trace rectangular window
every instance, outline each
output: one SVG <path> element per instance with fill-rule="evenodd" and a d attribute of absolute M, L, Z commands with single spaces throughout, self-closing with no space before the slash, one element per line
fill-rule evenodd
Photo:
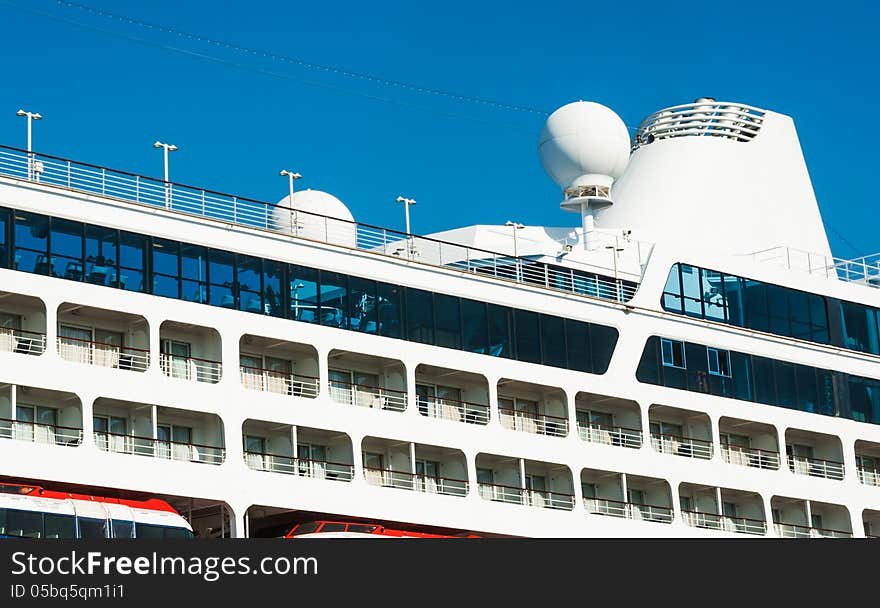
<path fill-rule="evenodd" d="M 49 275 L 51 271 L 48 254 L 49 217 L 26 212 L 16 211 L 13 214 L 14 222 L 15 254 L 14 269 L 38 274 Z"/>
<path fill-rule="evenodd" d="M 377 286 L 378 288 L 378 312 L 379 334 L 386 337 L 397 338 L 403 337 L 403 313 L 402 298 L 403 288 L 395 285 L 380 282 Z"/>
<path fill-rule="evenodd" d="M 347 315 L 349 310 L 348 297 L 348 276 L 341 273 L 320 271 L 320 298 L 319 302 L 320 308 L 320 325 L 345 329 L 349 328 Z"/>
<path fill-rule="evenodd" d="M 283 301 L 283 292 L 282 285 L 283 281 L 284 265 L 283 263 L 270 260 L 263 260 L 262 295 L 262 313 L 275 317 L 283 317 L 285 314 L 285 307 Z"/>
<path fill-rule="evenodd" d="M 378 334 L 377 285 L 375 281 L 357 277 L 349 277 L 349 284 L 350 291 L 348 316 L 351 330 L 372 334 Z"/>
<path fill-rule="evenodd" d="M 678 313 L 683 313 L 683 304 L 681 290 L 681 282 L 679 264 L 675 264 L 671 269 L 667 279 L 663 292 L 663 296 L 662 305 L 665 310 Z"/>
<path fill-rule="evenodd" d="M 236 258 L 236 283 L 239 293 L 239 310 L 260 314 L 263 314 L 262 295 L 262 259 L 239 254 Z"/>
<path fill-rule="evenodd" d="M 564 329 L 564 320 L 559 317 L 547 315 L 540 315 L 541 336 L 540 340 L 541 352 L 541 362 L 546 365 L 563 368 L 567 367 L 566 336 Z"/>
<path fill-rule="evenodd" d="M 421 290 L 406 288 L 406 304 L 407 338 L 412 341 L 429 344 L 434 344 L 434 326 L 433 293 Z"/>
<path fill-rule="evenodd" d="M 460 303 L 462 320 L 462 348 L 467 351 L 484 354 L 487 353 L 488 345 L 488 330 L 487 307 L 485 303 L 467 299 L 461 299 Z"/>
<path fill-rule="evenodd" d="M 593 324 L 589 324 L 589 335 L 590 357 L 592 364 L 592 368 L 590 372 L 596 374 L 604 374 L 607 370 L 619 336 L 617 329 L 601 325 Z"/>
<path fill-rule="evenodd" d="M 118 288 L 133 291 L 144 292 L 145 288 L 144 278 L 146 269 L 145 262 L 147 255 L 147 238 L 141 235 L 121 231 L 119 241 L 119 257 Z"/>
<path fill-rule="evenodd" d="M 684 342 L 662 338 L 661 342 L 662 364 L 667 367 L 672 367 L 682 369 L 686 369 L 684 349 Z"/>
<path fill-rule="evenodd" d="M 513 358 L 512 336 L 513 316 L 512 309 L 507 307 L 494 304 L 488 304 L 489 334 L 489 355 L 507 358 Z"/>
<path fill-rule="evenodd" d="M 76 222 L 69 220 L 53 218 L 51 223 L 52 229 L 50 238 L 52 263 L 53 267 L 52 276 L 64 278 L 69 280 L 82 281 L 84 273 L 83 268 L 84 226 L 81 222 Z"/>
<path fill-rule="evenodd" d="M 731 377 L 730 356 L 730 351 L 707 347 L 708 361 L 708 368 L 709 374 L 724 377 Z"/>
<path fill-rule="evenodd" d="M 434 293 L 434 304 L 436 324 L 436 346 L 458 349 L 461 349 L 461 317 L 460 302 L 458 297 Z"/>
<path fill-rule="evenodd" d="M 318 273 L 316 269 L 295 265 L 289 265 L 288 269 L 289 281 L 289 299 L 290 311 L 289 318 L 294 320 L 311 323 L 319 323 L 318 304 Z"/>
<path fill-rule="evenodd" d="M 179 242 L 157 238 L 153 240 L 152 253 L 153 283 L 153 294 L 156 295 L 178 299 L 180 295 L 179 262 Z"/>
<path fill-rule="evenodd" d="M 98 226 L 86 225 L 85 230 L 85 280 L 89 283 L 108 286 L 117 287 L 116 276 L 118 253 L 118 231 Z"/>
<path fill-rule="evenodd" d="M 588 324 L 583 322 L 566 319 L 564 324 L 567 367 L 575 371 L 590 372 L 593 370 L 590 348 L 590 328 Z"/>
<path fill-rule="evenodd" d="M 8 226 L 9 210 L 4 208 L 0 208 L 0 268 L 8 268 L 8 247 L 7 245 L 8 241 L 7 232 Z"/>
<path fill-rule="evenodd" d="M 209 251 L 208 274 L 210 283 L 209 292 L 209 303 L 214 306 L 229 308 L 236 308 L 234 292 L 234 254 L 226 251 L 211 249 Z"/>
<path fill-rule="evenodd" d="M 541 363 L 541 350 L 539 328 L 539 318 L 538 314 L 533 312 L 516 309 L 514 311 L 516 343 L 516 360 L 533 363 Z"/>
<path fill-rule="evenodd" d="M 180 252 L 181 298 L 186 301 L 202 303 L 207 303 L 207 251 L 205 247 L 193 245 L 181 244 Z"/>

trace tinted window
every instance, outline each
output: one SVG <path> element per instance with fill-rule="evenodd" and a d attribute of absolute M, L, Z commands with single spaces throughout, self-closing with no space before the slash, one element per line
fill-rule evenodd
<path fill-rule="evenodd" d="M 536 363 L 540 363 L 541 359 L 539 335 L 539 325 L 538 314 L 533 312 L 521 310 L 514 310 L 516 345 L 516 358 L 520 361 Z"/>
<path fill-rule="evenodd" d="M 615 348 L 618 337 L 618 331 L 614 328 L 600 325 L 590 324 L 590 334 L 591 356 L 593 367 L 592 372 L 596 374 L 602 374 L 606 372 Z"/>
<path fill-rule="evenodd" d="M 52 220 L 52 230 L 50 239 L 53 265 L 53 276 L 60 277 L 70 280 L 83 281 L 83 269 L 84 225 L 79 222 L 56 218 Z"/>
<path fill-rule="evenodd" d="M 571 320 L 565 320 L 565 325 L 567 360 L 568 368 L 573 370 L 587 372 L 592 371 L 591 350 L 589 340 L 589 325 L 583 322 Z"/>
<path fill-rule="evenodd" d="M 488 304 L 489 334 L 489 355 L 498 356 L 508 358 L 513 358 L 512 338 L 513 318 L 512 309 L 494 304 Z"/>
<path fill-rule="evenodd" d="M 462 299 L 460 303 L 462 320 L 462 348 L 467 351 L 478 353 L 487 353 L 488 347 L 488 330 L 487 307 L 485 303 L 467 299 Z"/>
<path fill-rule="evenodd" d="M 262 296 L 263 308 L 262 312 L 271 316 L 282 317 L 286 314 L 283 302 L 283 291 L 282 287 L 284 267 L 284 263 L 268 260 L 263 260 L 263 292 Z"/>
<path fill-rule="evenodd" d="M 379 322 L 380 327 L 379 330 L 380 335 L 394 338 L 398 338 L 402 337 L 403 322 L 402 315 L 402 288 L 398 286 L 385 283 L 378 283 L 378 294 L 379 304 L 378 308 Z"/>
<path fill-rule="evenodd" d="M 75 518 L 70 515 L 62 515 L 50 513 L 45 513 L 44 518 L 45 538 L 61 538 L 68 539 L 76 537 L 76 525 Z"/>
<path fill-rule="evenodd" d="M 377 285 L 375 281 L 357 277 L 349 277 L 349 308 L 348 313 L 350 328 L 357 331 L 374 334 L 378 333 Z"/>
<path fill-rule="evenodd" d="M 239 309 L 244 311 L 263 314 L 262 299 L 262 260 L 251 256 L 237 255 L 236 276 L 239 292 Z"/>
<path fill-rule="evenodd" d="M 85 247 L 86 262 L 85 273 L 85 280 L 90 283 L 114 287 L 118 286 L 116 273 L 118 256 L 118 231 L 96 226 L 86 225 L 85 232 L 86 236 Z"/>
<path fill-rule="evenodd" d="M 457 349 L 461 349 L 461 318 L 459 298 L 454 296 L 450 296 L 441 294 L 435 294 L 434 298 L 436 326 L 436 340 L 435 344 L 439 346 Z"/>
<path fill-rule="evenodd" d="M 134 538 L 134 523 L 131 521 L 112 520 L 112 530 L 114 538 Z"/>
<path fill-rule="evenodd" d="M 104 538 L 108 537 L 107 530 L 107 521 L 103 520 L 86 518 L 78 518 L 79 536 L 81 538 Z"/>
<path fill-rule="evenodd" d="M 320 522 L 306 522 L 300 524 L 292 531 L 291 536 L 295 536 L 303 534 L 307 534 L 315 532 L 320 526 Z"/>
<path fill-rule="evenodd" d="M 566 337 L 564 329 L 564 320 L 558 317 L 547 315 L 541 315 L 540 320 L 541 336 L 540 340 L 541 352 L 541 359 L 544 364 L 559 367 L 566 367 L 567 360 L 566 343 Z"/>
<path fill-rule="evenodd" d="M 320 323 L 327 326 L 348 329 L 349 327 L 347 314 L 349 310 L 348 297 L 348 276 L 341 273 L 320 271 Z"/>
<path fill-rule="evenodd" d="M 406 306 L 407 338 L 412 341 L 430 344 L 434 344 L 433 321 L 433 293 L 421 290 L 406 288 Z"/>
<path fill-rule="evenodd" d="M 314 323 L 319 322 L 318 307 L 318 275 L 317 270 L 297 265 L 290 265 L 288 269 L 289 279 L 289 291 L 290 313 L 289 318 L 300 321 Z"/>
<path fill-rule="evenodd" d="M 233 267 L 234 255 L 228 252 L 211 249 L 209 253 L 208 274 L 210 282 L 209 301 L 211 305 L 231 308 L 235 308 L 235 301 L 233 289 L 234 273 Z"/>
<path fill-rule="evenodd" d="M 42 538 L 43 534 L 43 523 L 42 514 L 38 512 L 7 509 L 0 509 L 0 537 Z"/>
<path fill-rule="evenodd" d="M 0 267 L 4 268 L 8 267 L 8 255 L 7 245 L 8 241 L 7 237 L 8 219 L 8 210 L 0 207 Z"/>
<path fill-rule="evenodd" d="M 119 265 L 118 288 L 134 291 L 144 291 L 144 277 L 147 239 L 143 236 L 131 233 L 121 232 L 119 239 Z"/>

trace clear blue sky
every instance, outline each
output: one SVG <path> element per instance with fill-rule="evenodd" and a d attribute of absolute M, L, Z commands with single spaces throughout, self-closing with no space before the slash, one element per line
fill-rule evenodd
<path fill-rule="evenodd" d="M 545 116 L 396 87 L 227 48 L 122 21 L 53 0 L 0 0 L 0 57 L 4 58 L 0 99 L 0 144 L 25 146 L 25 123 L 13 113 L 20 107 L 42 113 L 46 119 L 35 125 L 35 147 L 38 151 L 161 177 L 161 153 L 151 146 L 158 139 L 180 146 L 171 157 L 171 179 L 274 202 L 286 194 L 287 184 L 277 171 L 286 167 L 304 174 L 297 186 L 326 190 L 344 200 L 360 222 L 403 228 L 403 209 L 393 201 L 400 194 L 418 199 L 412 218 L 414 232 L 425 233 L 467 224 L 515 220 L 526 224 L 576 225 L 576 216 L 559 211 L 559 190 L 542 171 L 537 155 L 537 138 Z M 880 10 L 874 2 L 766 3 L 572 2 L 292 2 L 288 1 L 119 3 L 106 0 L 81 0 L 87 6 L 225 42 L 355 72 L 547 112 L 579 98 L 611 106 L 632 127 L 653 110 L 707 96 L 769 108 L 794 117 L 823 217 L 856 248 L 829 232 L 834 253 L 845 258 L 880 251 L 876 205 L 878 84 L 877 28 Z"/>

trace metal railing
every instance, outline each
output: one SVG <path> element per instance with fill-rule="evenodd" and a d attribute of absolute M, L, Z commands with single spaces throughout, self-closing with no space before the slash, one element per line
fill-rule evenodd
<path fill-rule="evenodd" d="M 147 370 L 149 366 L 150 356 L 149 350 L 71 337 L 57 336 L 57 346 L 60 357 L 67 361 L 117 369 L 122 369 L 142 372 Z"/>
<path fill-rule="evenodd" d="M 831 529 L 813 527 L 804 525 L 779 522 L 774 522 L 774 528 L 778 536 L 788 538 L 850 538 L 853 536 L 851 532 Z"/>
<path fill-rule="evenodd" d="M 642 443 L 642 433 L 640 429 L 635 429 L 592 422 L 585 425 L 578 422 L 578 434 L 581 440 L 589 442 L 637 449 L 641 447 Z"/>
<path fill-rule="evenodd" d="M 319 392 L 319 379 L 315 377 L 288 372 L 281 372 L 255 367 L 240 365 L 240 372 L 242 385 L 246 389 L 300 397 L 315 398 Z"/>
<path fill-rule="evenodd" d="M 31 355 L 40 355 L 45 351 L 46 341 L 45 333 L 34 331 L 4 327 L 0 329 L 0 351 Z"/>
<path fill-rule="evenodd" d="M 765 535 L 767 530 L 765 521 L 751 518 L 727 516 L 713 513 L 694 511 L 682 511 L 682 517 L 687 526 L 737 533 L 757 535 Z"/>
<path fill-rule="evenodd" d="M 628 301 L 635 293 L 638 285 L 620 278 L 616 271 L 613 277 L 596 274 L 591 266 L 578 262 L 568 261 L 566 266 L 536 262 L 530 259 L 415 235 L 380 227 L 310 213 L 270 203 L 138 175 L 128 172 L 0 145 L 0 175 L 17 179 L 164 209 L 168 211 L 201 217 L 241 226 L 279 232 L 290 236 L 455 270 L 478 276 L 509 281 L 584 296 L 616 301 Z M 615 250 L 630 251 L 633 261 L 644 269 L 654 245 L 597 230 L 597 237 L 609 241 Z M 493 238 L 509 240 L 511 253 L 514 249 L 513 235 L 500 234 Z"/>
<path fill-rule="evenodd" d="M 74 447 L 80 445 L 82 441 L 82 428 L 0 418 L 0 438 L 11 439 L 36 443 L 54 445 Z"/>
<path fill-rule="evenodd" d="M 253 470 L 285 474 L 318 479 L 345 481 L 351 481 L 354 476 L 354 466 L 351 464 L 300 458 L 263 452 L 245 451 L 244 460 L 248 467 Z"/>
<path fill-rule="evenodd" d="M 536 414 L 508 408 L 499 407 L 499 415 L 502 428 L 537 434 L 560 437 L 568 436 L 568 419 L 563 417 L 541 414 Z"/>
<path fill-rule="evenodd" d="M 799 271 L 832 279 L 861 284 L 875 288 L 880 287 L 880 252 L 852 259 L 839 258 L 784 246 L 776 247 L 747 254 L 755 262 L 770 264 L 784 269 Z"/>
<path fill-rule="evenodd" d="M 221 447 L 201 444 L 179 442 L 129 434 L 123 434 L 95 431 L 95 441 L 98 448 L 104 451 L 173 460 L 218 465 L 222 464 L 225 458 L 225 449 Z"/>
<path fill-rule="evenodd" d="M 174 378 L 209 383 L 219 383 L 222 371 L 222 362 L 188 356 L 174 355 L 163 351 L 160 355 L 160 366 L 164 375 Z"/>
<path fill-rule="evenodd" d="M 723 460 L 727 463 L 763 469 L 778 469 L 780 465 L 780 456 L 778 452 L 742 446 L 721 442 L 721 452 Z"/>
<path fill-rule="evenodd" d="M 468 481 L 460 479 L 429 476 L 423 474 L 374 468 L 364 468 L 365 479 L 371 485 L 390 487 L 421 492 L 454 496 L 466 496 L 468 492 Z"/>
<path fill-rule="evenodd" d="M 710 459 L 713 454 L 713 446 L 711 441 L 677 435 L 656 433 L 651 432 L 651 439 L 652 447 L 658 452 L 680 456 L 701 459 Z"/>
<path fill-rule="evenodd" d="M 419 413 L 424 416 L 479 425 L 486 425 L 489 421 L 489 407 L 486 405 L 446 398 L 427 397 L 416 395 Z"/>
<path fill-rule="evenodd" d="M 536 507 L 564 510 L 573 510 L 575 497 L 571 494 L 542 490 L 532 490 L 518 487 L 496 484 L 478 483 L 478 492 L 481 498 L 494 501 Z"/>
<path fill-rule="evenodd" d="M 661 523 L 671 523 L 673 519 L 673 511 L 671 507 L 638 503 L 633 503 L 609 499 L 584 497 L 584 507 L 588 513 Z"/>
<path fill-rule="evenodd" d="M 842 480 L 844 477 L 844 463 L 838 461 L 813 458 L 802 456 L 795 456 L 788 454 L 787 459 L 789 468 L 792 473 L 835 480 Z"/>
<path fill-rule="evenodd" d="M 329 380 L 329 387 L 331 399 L 337 402 L 364 407 L 381 409 L 401 412 L 405 410 L 407 405 L 407 395 L 406 391 L 385 388 L 334 380 Z"/>
<path fill-rule="evenodd" d="M 739 103 L 706 100 L 669 107 L 651 114 L 643 120 L 633 136 L 631 147 L 633 151 L 642 146 L 658 140 L 687 136 L 706 136 L 719 137 L 740 142 L 749 142 L 761 131 L 765 111 L 757 108 Z"/>
<path fill-rule="evenodd" d="M 876 486 L 880 486 L 880 470 L 876 469 L 859 466 L 857 468 L 859 480 L 862 484 Z"/>

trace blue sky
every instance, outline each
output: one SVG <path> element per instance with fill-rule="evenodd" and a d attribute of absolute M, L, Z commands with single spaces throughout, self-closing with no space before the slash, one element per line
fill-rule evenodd
<path fill-rule="evenodd" d="M 58 0 L 0 0 L 0 53 L 4 64 L 0 101 L 0 144 L 24 147 L 25 121 L 14 114 L 19 107 L 42 113 L 46 119 L 35 125 L 35 150 L 161 177 L 162 154 L 151 146 L 158 139 L 180 146 L 171 156 L 171 179 L 273 202 L 286 194 L 287 182 L 277 174 L 284 167 L 304 174 L 297 186 L 325 190 L 345 201 L 360 222 L 403 228 L 403 209 L 393 201 L 399 194 L 418 199 L 412 211 L 413 232 L 426 233 L 471 223 L 502 223 L 509 219 L 532 225 L 577 225 L 576 216 L 559 211 L 559 190 L 543 172 L 537 154 L 537 138 L 547 112 L 581 98 L 609 105 L 632 127 L 653 110 L 707 96 L 769 108 L 794 117 L 824 219 L 848 243 L 829 231 L 833 252 L 845 258 L 880 251 L 873 184 L 880 153 L 872 140 L 878 106 L 876 27 L 880 11 L 874 3 L 788 3 L 548 2 L 536 3 L 484 2 L 298 3 L 255 0 L 247 3 L 187 2 L 114 3 L 107 0 L 82 0 L 82 5 L 267 53 L 247 53 L 102 15 Z M 270 54 L 522 108 L 514 109 L 426 93 L 273 58 Z"/>

